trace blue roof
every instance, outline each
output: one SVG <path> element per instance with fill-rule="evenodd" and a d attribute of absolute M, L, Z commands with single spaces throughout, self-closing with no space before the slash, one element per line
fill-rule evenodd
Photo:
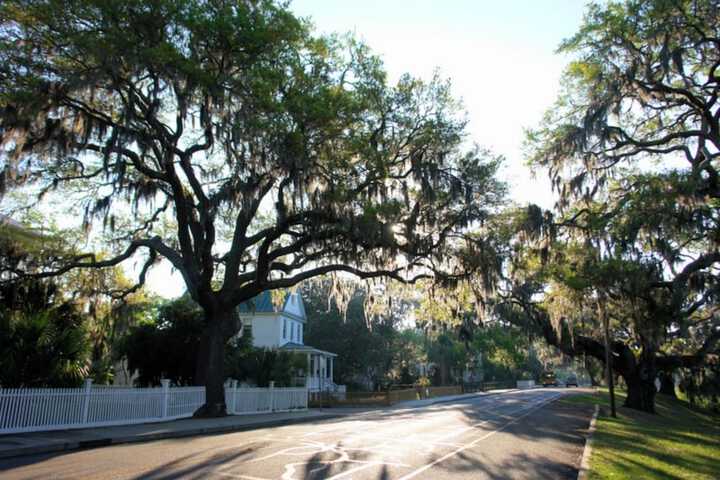
<path fill-rule="evenodd" d="M 273 313 L 276 311 L 272 302 L 271 291 L 265 291 L 246 302 L 241 303 L 238 307 L 238 311 L 241 313 Z"/>

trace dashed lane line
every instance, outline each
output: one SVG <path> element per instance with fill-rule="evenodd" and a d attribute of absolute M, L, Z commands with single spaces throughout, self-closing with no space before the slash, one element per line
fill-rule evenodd
<path fill-rule="evenodd" d="M 540 409 L 547 404 L 562 396 L 562 394 L 558 394 L 530 409 L 525 413 L 506 423 L 499 428 L 488 433 L 439 458 L 438 459 L 415 470 L 403 476 L 398 480 L 408 480 L 415 477 L 421 473 L 469 448 L 473 447 L 482 441 L 505 429 L 509 426 L 516 423 L 523 418 L 531 414 Z"/>

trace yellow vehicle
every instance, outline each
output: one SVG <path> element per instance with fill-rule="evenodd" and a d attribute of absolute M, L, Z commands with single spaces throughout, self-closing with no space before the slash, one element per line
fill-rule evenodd
<path fill-rule="evenodd" d="M 555 374 L 553 371 L 545 371 L 541 376 L 541 382 L 543 387 L 551 386 L 555 386 L 556 387 L 559 385 Z"/>

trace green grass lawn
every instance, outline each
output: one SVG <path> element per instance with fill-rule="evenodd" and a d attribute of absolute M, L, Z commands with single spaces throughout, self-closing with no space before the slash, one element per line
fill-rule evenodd
<path fill-rule="evenodd" d="M 591 479 L 720 479 L 720 417 L 703 412 L 690 410 L 685 402 L 658 395 L 656 403 L 657 415 L 652 415 L 621 407 L 625 397 L 624 392 L 616 392 L 618 418 L 609 417 L 609 399 L 606 390 L 596 394 L 578 395 L 566 398 L 564 402 L 599 403 L 603 409 L 598 419 L 593 442 L 593 453 L 590 461 Z"/>

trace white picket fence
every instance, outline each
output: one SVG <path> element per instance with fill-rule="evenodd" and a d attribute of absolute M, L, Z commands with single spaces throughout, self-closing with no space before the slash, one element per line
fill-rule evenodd
<path fill-rule="evenodd" d="M 190 417 L 205 401 L 205 387 L 170 387 L 168 381 L 163 381 L 163 386 L 155 388 L 142 388 L 94 386 L 88 381 L 83 388 L 0 389 L 0 434 L 43 431 L 158 422 Z M 238 388 L 236 382 L 226 388 L 226 402 L 229 414 L 256 414 L 307 409 L 308 391 L 303 388 Z"/>
<path fill-rule="evenodd" d="M 307 409 L 308 395 L 307 389 L 303 388 L 236 388 L 230 387 L 226 389 L 226 402 L 228 412 L 237 415 L 276 412 L 285 412 L 295 410 L 302 410 Z"/>

